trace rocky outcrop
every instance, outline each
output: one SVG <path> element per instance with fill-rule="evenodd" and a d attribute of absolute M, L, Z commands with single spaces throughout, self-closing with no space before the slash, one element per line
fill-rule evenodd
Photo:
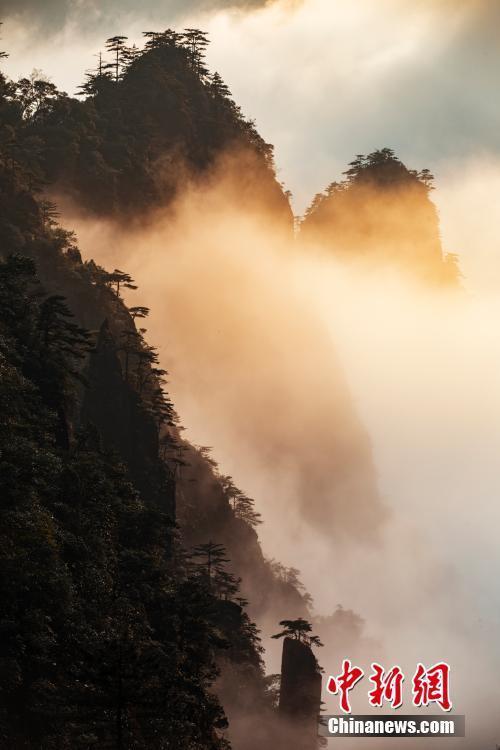
<path fill-rule="evenodd" d="M 321 687 L 322 681 L 318 663 L 309 645 L 296 639 L 286 637 L 283 643 L 279 711 L 282 718 L 292 725 L 290 750 L 315 750 L 317 746 L 317 737 L 318 719 L 321 703 Z"/>
<path fill-rule="evenodd" d="M 324 250 L 344 262 L 356 262 L 366 268 L 389 268 L 402 270 L 423 281 L 441 285 L 456 285 L 460 275 L 455 255 L 444 253 L 441 242 L 438 211 L 430 197 L 433 177 L 427 169 L 420 172 L 408 169 L 395 155 L 391 149 L 382 149 L 366 156 L 359 156 L 350 165 L 344 181 L 331 184 L 324 192 L 317 195 L 302 221 L 300 234 L 301 240 L 309 246 Z"/>

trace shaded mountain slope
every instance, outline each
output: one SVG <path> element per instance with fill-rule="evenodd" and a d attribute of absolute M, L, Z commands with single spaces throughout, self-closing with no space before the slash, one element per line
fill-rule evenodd
<path fill-rule="evenodd" d="M 208 458 L 185 446 L 194 459 L 190 470 L 202 485 L 210 472 L 214 490 L 204 509 L 207 520 L 216 503 L 225 522 L 197 523 L 195 534 L 185 534 L 180 546 L 175 525 L 176 465 L 173 457 L 181 447 L 175 412 L 162 385 L 162 371 L 120 297 L 116 276 L 90 262 L 83 263 L 73 236 L 56 225 L 53 207 L 32 192 L 33 174 L 24 157 L 19 162 L 15 155 L 23 134 L 18 103 L 7 83 L 0 76 L 0 111 L 5 117 L 0 135 L 0 396 L 2 407 L 0 435 L 2 540 L 0 686 L 0 746 L 61 748 L 124 747 L 216 750 L 227 746 L 223 734 L 228 722 L 212 687 L 221 671 L 220 691 L 234 716 L 251 705 L 273 723 L 273 698 L 265 678 L 257 630 L 238 597 L 240 570 L 255 558 L 268 577 L 260 585 L 281 587 L 294 606 L 304 600 L 292 584 L 280 585 L 264 559 L 250 523 L 238 518 Z M 213 571 L 185 548 L 220 532 L 220 525 L 239 536 L 246 555 Z M 181 490 L 188 506 L 194 507 L 191 526 L 199 513 L 189 485 Z"/>
<path fill-rule="evenodd" d="M 73 431 L 68 417 L 78 410 L 79 365 L 92 343 L 88 333 L 75 324 L 61 296 L 47 295 L 37 280 L 33 261 L 13 254 L 0 261 L 0 483 L 1 549 L 0 746 L 7 748 L 96 748 L 113 747 L 168 748 L 174 740 L 178 748 L 223 748 L 219 732 L 227 724 L 218 700 L 208 691 L 216 676 L 216 652 L 226 646 L 224 629 L 217 612 L 219 604 L 200 572 L 188 573 L 181 559 L 177 560 L 174 526 L 167 502 L 157 506 L 145 501 L 130 482 L 129 473 L 115 455 L 104 449 L 98 431 L 90 424 Z M 242 616 L 234 626 L 246 643 Z"/>

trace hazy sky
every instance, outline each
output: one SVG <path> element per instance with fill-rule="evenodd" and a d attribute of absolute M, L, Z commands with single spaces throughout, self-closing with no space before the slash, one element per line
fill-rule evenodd
<path fill-rule="evenodd" d="M 4 68 L 14 77 L 40 67 L 59 85 L 72 94 L 108 35 L 122 32 L 139 41 L 142 29 L 196 24 L 210 31 L 209 65 L 221 73 L 247 116 L 254 118 L 263 136 L 275 145 L 279 176 L 293 192 L 296 211 L 302 212 L 314 194 L 339 176 L 353 155 L 390 145 L 410 167 L 429 167 L 436 175 L 439 188 L 437 199 L 443 215 L 443 230 L 448 249 L 466 255 L 473 250 L 455 243 L 476 230 L 476 223 L 463 229 L 445 213 L 463 199 L 463 181 L 470 178 L 477 188 L 478 163 L 487 166 L 494 187 L 498 186 L 497 171 L 490 168 L 500 158 L 500 99 L 498 95 L 500 63 L 500 2 L 496 0 L 278 0 L 268 3 L 257 0 L 162 0 L 106 0 L 0 0 L 0 15 L 4 18 L 3 45 L 11 55 Z M 491 190 L 482 185 L 480 204 L 472 212 L 489 215 L 497 207 Z M 492 252 L 498 234 L 489 227 L 485 239 Z M 485 227 L 481 219 L 478 232 Z"/>

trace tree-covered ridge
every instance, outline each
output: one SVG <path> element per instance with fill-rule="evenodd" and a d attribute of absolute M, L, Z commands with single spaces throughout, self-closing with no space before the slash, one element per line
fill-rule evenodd
<path fill-rule="evenodd" d="M 107 53 L 100 53 L 97 68 L 89 72 L 82 87 L 83 101 L 70 97 L 37 73 L 8 86 L 7 97 L 22 125 L 17 129 L 15 149 L 35 181 L 67 190 L 80 207 L 101 215 L 132 214 L 136 217 L 158 206 L 165 206 L 175 197 L 179 184 L 192 177 L 206 173 L 223 152 L 235 152 L 249 200 L 273 204 L 285 222 L 291 223 L 291 212 L 281 187 L 276 180 L 273 161 L 273 148 L 262 139 L 251 120 L 245 118 L 218 73 L 209 73 L 203 56 L 208 42 L 206 33 L 188 28 L 182 34 L 171 30 L 160 33 L 146 32 L 144 49 L 128 48 L 126 36 L 115 36 L 107 41 Z"/>
<path fill-rule="evenodd" d="M 367 262 L 378 265 L 385 263 L 404 269 L 423 280 L 445 285 L 457 285 L 460 277 L 456 256 L 442 251 L 437 209 L 430 198 L 434 176 L 426 169 L 419 171 L 408 169 L 396 156 L 392 149 L 385 148 L 367 155 L 358 155 L 345 172 L 344 181 L 331 183 L 325 191 L 316 195 L 301 222 L 301 236 L 305 241 L 314 243 L 343 259 Z"/>
<path fill-rule="evenodd" d="M 213 728 L 226 726 L 221 706 L 207 691 L 216 676 L 215 653 L 224 644 L 216 614 L 217 600 L 201 579 L 176 558 L 172 517 L 160 509 L 146 505 L 129 481 L 117 457 L 104 450 L 98 433 L 91 425 L 79 429 L 70 443 L 63 427 L 74 396 L 72 362 L 90 338 L 83 330 L 68 327 L 66 305 L 45 295 L 36 278 L 33 260 L 11 255 L 0 263 L 0 393 L 2 416 L 0 437 L 1 483 L 1 582 L 2 615 L 0 740 L 3 747 L 132 747 L 157 748 L 176 747 L 221 747 Z"/>
<path fill-rule="evenodd" d="M 216 570 L 208 575 L 198 547 L 190 556 L 178 544 L 168 490 L 157 476 L 157 494 L 139 493 L 130 480 L 131 472 L 106 445 L 107 439 L 93 422 L 86 421 L 84 404 L 99 382 L 91 361 L 110 340 L 109 326 L 93 335 L 75 323 L 63 297 L 47 294 L 37 278 L 33 259 L 4 253 L 0 266 L 0 396 L 2 412 L 0 435 L 2 540 L 0 593 L 3 603 L 2 618 L 0 739 L 4 747 L 57 747 L 218 748 L 226 745 L 220 733 L 227 723 L 219 703 L 209 690 L 224 663 L 231 670 L 242 669 L 237 688 L 232 684 L 233 706 L 250 693 L 271 713 L 274 701 L 264 676 L 257 630 L 244 610 L 245 603 L 239 595 L 239 581 L 225 567 L 229 561 L 218 543 Z M 102 292 L 121 306 L 116 290 L 108 290 L 102 270 L 82 267 L 82 272 L 96 275 Z M 121 378 L 132 409 L 141 409 L 136 399 L 146 395 L 127 391 L 128 382 Z M 50 242 L 50 231 L 38 226 L 39 238 Z M 174 472 L 171 455 L 165 457 L 166 468 Z M 69 272 L 73 259 L 59 258 Z M 146 420 L 156 417 L 144 409 Z"/>
<path fill-rule="evenodd" d="M 125 270 L 106 271 L 91 261 L 83 262 L 73 234 L 58 226 L 55 206 L 33 191 L 41 185 L 29 163 L 36 146 L 28 141 L 13 86 L 0 76 L 0 379 L 1 549 L 0 746 L 26 748 L 168 748 L 196 750 L 226 747 L 224 732 L 227 722 L 215 690 L 230 717 L 252 710 L 273 720 L 275 689 L 264 673 L 258 631 L 247 613 L 239 579 L 245 576 L 264 601 L 277 598 L 301 613 L 307 602 L 291 581 L 282 581 L 263 557 L 253 526 L 259 521 L 251 499 L 218 471 L 206 449 L 196 449 L 183 440 L 156 353 L 136 325 L 148 315 L 148 308 L 139 304 L 128 310 L 121 299 L 121 289 L 137 287 Z M 218 549 L 216 572 L 208 574 L 201 553 L 210 544 Z M 176 500 L 180 507 L 181 535 L 175 523 Z M 226 558 L 225 540 L 232 548 Z"/>

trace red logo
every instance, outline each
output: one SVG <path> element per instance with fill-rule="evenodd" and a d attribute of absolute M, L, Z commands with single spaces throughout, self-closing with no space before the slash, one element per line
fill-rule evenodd
<path fill-rule="evenodd" d="M 372 663 L 372 673 L 369 679 L 374 684 L 374 688 L 368 693 L 370 705 L 376 707 L 382 707 L 384 701 L 390 703 L 393 709 L 399 708 L 403 704 L 402 687 L 404 679 L 404 675 L 400 668 L 396 666 L 386 673 L 383 667 L 376 663 Z"/>
<path fill-rule="evenodd" d="M 433 703 L 438 704 L 443 711 L 450 711 L 452 707 L 449 685 L 450 681 L 450 666 L 442 661 L 427 669 L 419 662 L 412 680 L 412 698 L 414 707 L 426 707 Z M 403 683 L 406 677 L 399 666 L 393 666 L 388 672 L 378 663 L 374 662 L 371 666 L 371 672 L 369 679 L 373 686 L 368 693 L 369 704 L 373 707 L 382 707 L 386 702 L 394 709 L 400 708 L 403 704 Z M 350 659 L 344 659 L 342 668 L 342 672 L 336 676 L 330 676 L 327 683 L 327 691 L 332 694 L 339 695 L 340 709 L 345 713 L 351 713 L 349 693 L 364 677 L 364 672 L 360 667 L 352 666 Z"/>
<path fill-rule="evenodd" d="M 439 663 L 426 670 L 420 662 L 413 678 L 413 703 L 415 707 L 426 706 L 432 703 L 436 703 L 441 707 L 443 711 L 450 711 L 452 707 L 452 703 L 449 696 L 449 682 L 450 668 L 448 664 L 444 663 Z"/>
<path fill-rule="evenodd" d="M 357 667 L 351 667 L 351 662 L 346 659 L 343 663 L 343 670 L 341 674 L 336 677 L 330 676 L 327 686 L 327 690 L 333 694 L 340 693 L 340 704 L 341 710 L 345 713 L 350 713 L 351 711 L 349 700 L 349 691 L 355 686 L 358 681 L 362 679 L 364 674 L 363 670 Z"/>

